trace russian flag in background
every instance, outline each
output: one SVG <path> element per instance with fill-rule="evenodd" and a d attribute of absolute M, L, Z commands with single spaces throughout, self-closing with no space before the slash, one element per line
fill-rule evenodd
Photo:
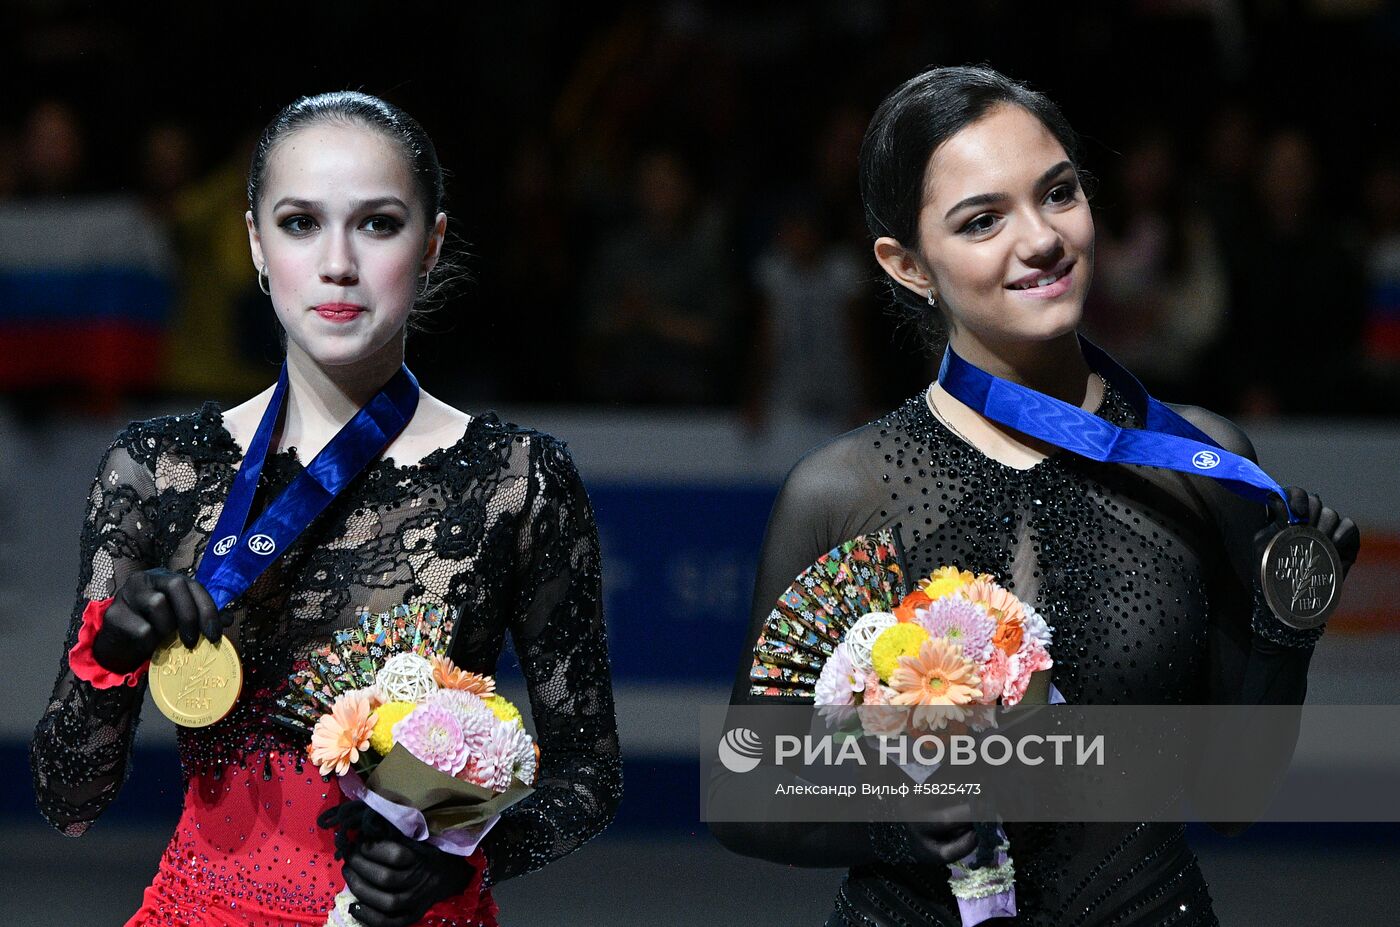
<path fill-rule="evenodd" d="M 159 222 L 148 214 L 137 200 L 126 198 L 16 201 L 0 204 L 0 372 L 0 390 L 74 385 L 114 393 L 156 386 L 162 377 L 165 334 L 174 299 L 176 263 L 169 239 Z"/>
<path fill-rule="evenodd" d="M 1363 341 L 1366 355 L 1371 361 L 1392 364 L 1400 361 L 1400 237 L 1374 245 L 1368 264 L 1367 301 Z"/>

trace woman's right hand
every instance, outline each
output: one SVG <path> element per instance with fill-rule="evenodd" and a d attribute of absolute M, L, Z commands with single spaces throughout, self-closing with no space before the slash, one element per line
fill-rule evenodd
<path fill-rule="evenodd" d="M 977 839 L 973 824 L 968 822 L 949 824 L 918 822 L 909 824 L 911 842 L 914 855 L 922 862 L 933 862 L 952 863 L 965 857 L 976 849 Z"/>
<path fill-rule="evenodd" d="M 222 623 L 217 606 L 207 590 L 196 579 L 162 568 L 155 568 L 131 574 L 117 592 L 103 619 L 102 627 L 93 641 L 92 656 L 101 667 L 115 673 L 130 673 L 148 661 L 162 643 L 175 632 L 187 648 L 195 647 L 201 634 L 217 644 L 222 632 Z"/>
<path fill-rule="evenodd" d="M 963 819 L 957 821 L 955 814 L 935 812 L 931 820 L 899 823 L 891 822 L 874 824 L 873 838 L 876 855 L 884 862 L 905 865 L 947 864 L 961 859 L 976 850 L 977 840 L 974 824 Z"/>

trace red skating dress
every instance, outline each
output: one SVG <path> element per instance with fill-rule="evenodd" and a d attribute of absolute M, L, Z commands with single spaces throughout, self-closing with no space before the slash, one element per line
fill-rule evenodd
<path fill-rule="evenodd" d="M 470 672 L 493 673 L 509 632 L 529 688 L 531 715 L 543 759 L 534 794 L 507 811 L 474 856 L 462 861 L 477 873 L 465 894 L 440 901 L 422 923 L 439 927 L 495 924 L 489 884 L 535 869 L 575 849 L 606 826 L 620 796 L 620 766 L 601 608 L 597 533 L 587 495 L 560 441 L 486 416 L 472 419 L 460 441 L 406 467 L 385 458 L 370 464 L 248 591 L 224 610 L 244 667 L 244 688 L 230 716 L 207 728 L 179 730 L 178 743 L 186 785 L 183 815 L 131 925 L 321 925 L 344 884 L 331 833 L 316 826 L 317 815 L 341 799 L 338 786 L 305 760 L 306 736 L 275 721 L 293 663 L 363 613 L 420 603 L 456 610 L 453 660 Z M 146 683 L 99 687 L 73 673 L 67 652 L 77 643 L 87 602 L 107 599 L 134 572 L 159 566 L 193 575 L 242 456 L 216 406 L 208 403 L 197 413 L 132 424 L 108 450 L 93 486 L 83 530 L 79 590 L 57 686 L 30 748 L 40 812 L 65 834 L 80 835 L 109 804 L 124 781 Z M 302 470 L 293 450 L 268 457 L 254 513 Z"/>

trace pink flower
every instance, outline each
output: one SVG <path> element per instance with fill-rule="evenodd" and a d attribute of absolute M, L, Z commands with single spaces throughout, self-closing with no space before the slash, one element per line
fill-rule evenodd
<path fill-rule="evenodd" d="M 462 769 L 468 758 L 468 746 L 462 726 L 453 712 L 445 706 L 422 704 L 392 728 L 395 744 L 407 750 L 421 761 L 450 775 L 454 775 Z"/>
<path fill-rule="evenodd" d="M 532 781 L 535 773 L 533 766 L 534 752 L 528 736 L 517 725 L 507 722 L 496 722 L 481 748 L 460 771 L 458 778 L 497 792 L 505 792 L 510 786 L 513 778 L 528 776 Z M 529 761 L 525 760 L 528 752 Z"/>
<path fill-rule="evenodd" d="M 328 775 L 333 771 L 338 775 L 344 775 L 350 767 L 369 746 L 369 738 L 377 719 L 368 696 L 360 692 L 345 692 L 334 701 L 331 712 L 319 718 L 313 731 L 308 753 L 310 760 L 318 766 L 322 775 Z"/>
<path fill-rule="evenodd" d="M 462 730 L 462 737 L 470 754 L 480 750 L 497 718 L 481 697 L 468 691 L 444 689 L 435 692 L 423 703 L 444 708 L 455 717 Z"/>
<path fill-rule="evenodd" d="M 907 727 L 911 711 L 905 707 L 882 702 L 878 704 L 868 703 L 857 708 L 864 734 L 876 736 L 899 734 Z"/>
<path fill-rule="evenodd" d="M 1008 678 L 1009 666 L 1008 658 L 1003 651 L 994 647 L 981 667 L 981 681 L 982 695 L 977 701 L 982 704 L 991 705 L 996 704 L 1001 697 Z"/>
<path fill-rule="evenodd" d="M 987 651 L 991 649 L 992 636 L 997 627 L 997 622 L 988 614 L 987 610 L 958 595 L 951 595 L 934 602 L 926 609 L 915 611 L 915 621 L 933 637 L 945 638 L 950 644 L 960 645 L 965 656 L 975 663 L 979 663 L 986 658 Z"/>
<path fill-rule="evenodd" d="M 1037 671 L 1050 669 L 1053 662 L 1047 651 L 1039 642 L 1032 638 L 1026 648 L 1009 658 L 1008 678 L 1003 690 L 1003 705 L 1014 705 L 1019 703 L 1024 696 L 1032 674 Z"/>
<path fill-rule="evenodd" d="M 862 692 L 863 694 L 862 705 L 882 705 L 890 703 L 893 690 L 886 687 L 881 684 L 877 673 L 872 669 L 866 673 Z"/>

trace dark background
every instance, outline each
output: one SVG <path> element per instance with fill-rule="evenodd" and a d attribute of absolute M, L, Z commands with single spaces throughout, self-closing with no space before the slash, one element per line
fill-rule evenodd
<path fill-rule="evenodd" d="M 1178 287 L 1189 270 L 1182 229 L 1202 227 L 1223 287 L 1197 349 L 1166 372 L 1143 371 L 1149 385 L 1228 414 L 1330 413 L 1392 415 L 1400 346 L 1367 330 L 1368 319 L 1396 317 L 1400 269 L 1380 259 L 1400 236 L 1400 135 L 1391 111 L 1400 80 L 1400 14 L 1379 2 L 1144 2 L 1070 4 L 879 2 L 375 4 L 350 0 L 327 5 L 11 3 L 0 17 L 0 49 L 12 78 L 0 106 L 0 195 L 12 201 L 118 193 L 137 196 L 171 229 L 180 267 L 167 317 L 166 356 L 185 350 L 178 331 L 183 308 L 198 297 L 201 258 L 179 200 L 222 168 L 235 175 L 259 127 L 299 94 L 354 87 L 384 96 L 413 113 L 435 138 L 449 181 L 451 224 L 471 277 L 425 324 L 446 338 L 418 338 L 412 360 L 448 398 L 740 407 L 762 419 L 761 369 L 780 360 L 745 349 L 768 309 L 754 264 L 783 243 L 785 213 L 796 203 L 825 242 L 855 256 L 868 284 L 852 319 L 871 351 L 858 373 L 860 398 L 841 425 L 898 400 L 928 379 L 930 366 L 909 339 L 896 338 L 857 210 L 855 152 L 872 108 L 898 83 L 929 64 L 987 63 L 1050 94 L 1084 135 L 1100 228 L 1100 280 L 1120 265 L 1139 277 L 1124 300 L 1097 286 L 1088 329 L 1114 347 L 1139 326 L 1153 291 Z M 590 336 L 591 305 L 618 302 L 597 268 L 612 244 L 646 221 L 633 189 L 657 156 L 666 162 L 658 183 L 685 190 L 682 226 L 705 217 L 703 287 L 683 286 L 716 321 L 702 384 L 675 392 L 641 378 L 619 387 L 596 368 L 609 345 Z M 68 109 L 81 153 L 59 181 L 25 176 L 36 107 Z M 266 366 L 277 355 L 270 314 L 241 313 L 233 348 L 245 364 Z M 138 394 L 218 391 L 168 376 L 118 387 Z M 8 392 L 42 404 L 83 380 L 53 375 L 51 387 L 12 383 Z M 1137 222 L 1160 223 L 1160 248 L 1132 237 Z M 241 222 L 231 197 L 227 222 Z M 248 394 L 230 381 L 229 399 Z"/>

